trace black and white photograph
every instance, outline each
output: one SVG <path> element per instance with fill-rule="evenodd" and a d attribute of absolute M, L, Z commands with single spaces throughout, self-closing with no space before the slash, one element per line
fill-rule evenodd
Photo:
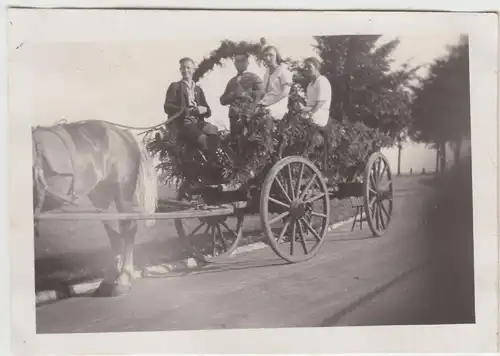
<path fill-rule="evenodd" d="M 235 349 L 253 352 L 256 344 L 282 346 L 286 352 L 305 351 L 313 333 L 324 339 L 338 332 L 340 350 L 363 350 L 364 332 L 379 336 L 379 350 L 402 350 L 403 339 L 415 335 L 406 350 L 431 350 L 424 336 L 458 327 L 476 343 L 466 350 L 488 350 L 494 346 L 497 317 L 496 274 L 483 273 L 497 263 L 496 224 L 496 167 L 496 34 L 496 18 L 448 14 L 354 14 L 282 12 L 159 10 L 54 10 L 12 9 L 8 15 L 9 114 L 11 129 L 11 195 L 20 195 L 12 211 L 25 211 L 14 224 L 20 229 L 12 250 L 16 323 L 25 315 L 36 340 L 30 347 L 88 353 L 115 350 L 110 346 L 99 350 L 98 344 L 113 336 L 123 352 L 143 353 L 134 337 L 146 337 L 150 347 L 161 346 L 163 335 L 173 350 L 207 350 L 193 345 L 198 336 L 202 345 L 240 340 L 245 330 L 283 332 L 283 340 L 266 341 L 255 334 Z M 448 333 L 439 340 L 435 350 L 444 350 L 450 341 L 466 343 Z M 333 350 L 336 346 L 326 339 L 311 350 Z M 480 327 L 491 331 L 480 336 Z"/>

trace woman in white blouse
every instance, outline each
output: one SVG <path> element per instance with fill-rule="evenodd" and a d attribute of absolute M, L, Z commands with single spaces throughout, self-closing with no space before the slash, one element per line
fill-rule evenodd
<path fill-rule="evenodd" d="M 268 46 L 263 50 L 264 56 L 264 61 L 267 67 L 264 77 L 264 95 L 259 104 L 262 105 L 269 109 L 272 116 L 276 119 L 281 120 L 288 110 L 288 97 L 293 81 L 293 75 L 286 66 L 275 46 Z"/>
<path fill-rule="evenodd" d="M 303 112 L 311 116 L 312 121 L 320 127 L 324 127 L 328 124 L 330 113 L 330 108 L 332 92 L 331 85 L 328 79 L 323 75 L 321 75 L 320 70 L 321 65 L 318 59 L 310 57 L 304 60 L 306 72 L 310 80 L 310 81 L 307 87 L 306 98 L 306 105 L 303 109 Z"/>

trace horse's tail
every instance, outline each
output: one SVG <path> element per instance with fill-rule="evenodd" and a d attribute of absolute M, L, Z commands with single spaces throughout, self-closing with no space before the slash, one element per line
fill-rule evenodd
<path fill-rule="evenodd" d="M 137 142 L 140 154 L 140 161 L 136 186 L 136 203 L 140 206 L 142 211 L 147 214 L 151 214 L 156 211 L 158 198 L 158 178 L 152 157 L 149 154 L 144 144 Z M 155 219 L 145 221 L 146 226 L 153 226 L 155 222 Z"/>

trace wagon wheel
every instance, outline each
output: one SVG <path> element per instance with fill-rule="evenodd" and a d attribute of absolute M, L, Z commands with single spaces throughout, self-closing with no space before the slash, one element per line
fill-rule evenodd
<path fill-rule="evenodd" d="M 329 197 L 326 184 L 323 175 L 313 163 L 302 157 L 296 156 L 290 156 L 281 160 L 271 168 L 263 184 L 260 202 L 260 214 L 262 226 L 271 246 L 275 253 L 285 260 L 292 263 L 308 260 L 317 254 L 324 241 L 329 223 Z"/>
<path fill-rule="evenodd" d="M 365 167 L 363 186 L 364 208 L 366 219 L 374 236 L 379 237 L 383 235 L 388 228 L 390 223 L 393 209 L 393 200 L 394 190 L 391 171 L 389 163 L 386 157 L 381 152 L 377 152 L 371 155 Z"/>
<path fill-rule="evenodd" d="M 175 219 L 175 226 L 182 246 L 191 256 L 199 261 L 206 263 L 213 263 L 220 262 L 232 254 L 237 247 L 242 237 L 244 215 L 241 211 L 237 211 L 232 215 L 228 215 L 198 218 L 185 219 Z M 178 193 L 177 200 L 182 201 L 191 201 L 190 195 L 181 189 Z M 198 199 L 198 203 L 203 204 L 202 199 Z"/>

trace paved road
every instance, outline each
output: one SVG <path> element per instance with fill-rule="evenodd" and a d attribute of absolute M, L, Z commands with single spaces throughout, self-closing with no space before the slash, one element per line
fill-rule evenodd
<path fill-rule="evenodd" d="M 389 231 L 383 238 L 372 238 L 367 226 L 361 231 L 350 232 L 350 223 L 329 234 L 320 254 L 310 261 L 293 265 L 283 263 L 270 249 L 255 251 L 233 257 L 229 262 L 185 275 L 137 280 L 131 295 L 112 299 L 102 299 L 87 297 L 75 298 L 37 307 L 37 333 L 72 332 L 103 332 L 184 330 L 218 328 L 303 327 L 343 325 L 426 324 L 445 322 L 439 288 L 435 289 L 435 264 L 430 261 L 432 241 L 427 231 L 426 218 L 431 192 L 429 187 L 419 186 L 409 192 L 397 196 L 395 203 L 394 217 Z"/>

